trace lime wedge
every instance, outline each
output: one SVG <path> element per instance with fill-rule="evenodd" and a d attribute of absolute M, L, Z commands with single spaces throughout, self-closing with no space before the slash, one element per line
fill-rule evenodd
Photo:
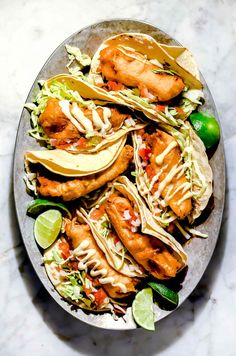
<path fill-rule="evenodd" d="M 153 296 L 152 289 L 150 288 L 145 288 L 136 294 L 135 298 L 132 305 L 132 310 L 133 316 L 137 324 L 147 330 L 154 331 L 155 329 L 154 321 L 153 302 Z"/>
<path fill-rule="evenodd" d="M 31 202 L 30 203 L 27 208 L 27 213 L 30 215 L 36 216 L 43 212 L 44 211 L 50 208 L 53 208 L 61 210 L 62 212 L 66 212 L 69 218 L 71 218 L 71 214 L 67 207 L 64 204 L 50 201 L 45 199 L 41 199 L 37 198 Z"/>
<path fill-rule="evenodd" d="M 218 142 L 220 138 L 220 129 L 219 125 L 214 116 L 208 114 L 203 112 L 195 112 L 197 113 L 192 113 L 190 116 L 190 121 L 194 128 L 196 132 L 203 142 L 206 148 L 210 148 L 218 143 Z"/>
<path fill-rule="evenodd" d="M 178 294 L 164 285 L 156 282 L 148 282 L 148 285 L 156 292 L 162 297 L 170 302 L 176 306 L 178 305 L 179 299 Z"/>
<path fill-rule="evenodd" d="M 51 209 L 39 215 L 35 221 L 34 228 L 34 234 L 36 242 L 44 249 L 48 248 L 56 239 L 60 231 L 62 223 L 62 217 L 61 213 L 57 210 Z"/>

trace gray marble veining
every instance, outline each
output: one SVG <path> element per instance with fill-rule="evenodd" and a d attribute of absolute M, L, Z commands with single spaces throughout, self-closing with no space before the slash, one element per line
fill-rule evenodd
<path fill-rule="evenodd" d="M 234 0 L 186 1 L 171 1 L 139 0 L 91 1 L 72 0 L 68 2 L 60 0 L 45 1 L 3 1 L 1 3 L 1 15 L 0 27 L 1 49 L 0 64 L 1 72 L 0 91 L 1 95 L 0 106 L 1 120 L 0 169 L 1 196 L 0 235 L 1 294 L 0 355 L 29 355 L 33 353 L 45 355 L 112 355 L 159 355 L 170 356 L 178 354 L 200 356 L 235 355 L 236 291 L 236 254 L 234 214 L 236 198 L 236 128 L 234 103 L 236 88 L 234 81 L 236 46 L 236 4 Z M 12 192 L 12 160 L 16 130 L 22 107 L 33 80 L 48 56 L 59 43 L 79 28 L 104 18 L 109 18 L 114 16 L 146 20 L 161 28 L 192 50 L 210 87 L 220 114 L 225 142 L 228 178 L 226 205 L 220 238 L 212 260 L 199 286 L 179 310 L 158 324 L 156 333 L 148 333 L 142 330 L 122 332 L 112 332 L 95 329 L 79 322 L 60 309 L 44 290 L 33 271 L 21 242 L 15 216 Z"/>

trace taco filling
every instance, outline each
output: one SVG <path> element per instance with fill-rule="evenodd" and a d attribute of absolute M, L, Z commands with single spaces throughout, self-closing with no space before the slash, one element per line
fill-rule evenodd
<path fill-rule="evenodd" d="M 125 111 L 117 108 L 97 107 L 93 109 L 83 106 L 80 107 L 75 101 L 71 103 L 67 100 L 59 100 L 55 98 L 50 98 L 47 103 L 44 112 L 39 117 L 39 123 L 50 140 L 51 146 L 62 149 L 67 149 L 72 145 L 74 149 L 78 151 L 86 149 L 90 149 L 98 145 L 105 137 L 113 134 L 122 127 L 123 123 L 126 127 L 135 126 L 136 124 L 136 119 L 133 119 L 129 113 L 125 113 Z"/>
<path fill-rule="evenodd" d="M 103 287 L 108 295 L 113 298 L 122 298 L 126 297 L 131 293 L 135 292 L 135 287 L 138 281 L 137 279 L 127 277 L 114 270 L 108 263 L 105 256 L 96 243 L 89 226 L 85 224 L 76 223 L 76 219 L 72 220 L 65 219 L 65 231 L 74 249 L 74 254 L 78 260 L 78 269 L 86 270 L 89 269 L 91 277 L 95 278 Z"/>
<path fill-rule="evenodd" d="M 69 201 L 74 200 L 91 192 L 101 187 L 108 182 L 114 179 L 124 172 L 128 167 L 133 157 L 133 148 L 127 144 L 122 150 L 116 161 L 110 166 L 106 169 L 98 173 L 92 174 L 81 178 L 77 178 L 69 180 L 63 181 L 52 180 L 40 175 L 40 173 L 37 174 L 37 190 L 40 195 L 46 197 L 60 197 L 65 201 Z"/>
<path fill-rule="evenodd" d="M 145 168 L 147 178 L 149 182 L 149 190 L 156 200 L 161 197 L 164 199 L 163 204 L 170 206 L 173 211 L 179 219 L 182 219 L 189 215 L 192 209 L 191 198 L 192 194 L 190 190 L 191 186 L 186 177 L 185 172 L 185 168 L 182 161 L 181 152 L 177 142 L 172 136 L 158 129 L 154 133 L 150 134 L 140 131 L 140 139 L 142 143 L 139 149 L 138 154 L 142 160 L 142 164 Z"/>
<path fill-rule="evenodd" d="M 175 97 L 181 93 L 185 86 L 183 80 L 178 76 L 170 72 L 162 70 L 162 68 L 150 62 L 143 54 L 123 48 L 125 47 L 110 45 L 101 50 L 100 55 L 100 68 L 102 76 L 108 81 L 107 88 L 115 91 L 125 89 L 124 85 L 127 87 L 138 88 L 140 92 L 140 96 L 151 99 L 153 101 L 160 101 L 165 102 Z M 114 84 L 111 83 L 112 80 Z"/>
<path fill-rule="evenodd" d="M 117 234 L 124 245 L 138 263 L 142 266 L 157 279 L 167 279 L 176 276 L 177 273 L 182 266 L 178 259 L 172 254 L 164 243 L 155 237 L 144 234 L 140 231 L 141 222 L 139 213 L 137 207 L 131 203 L 128 199 L 115 193 L 109 197 L 105 208 L 108 216 Z"/>

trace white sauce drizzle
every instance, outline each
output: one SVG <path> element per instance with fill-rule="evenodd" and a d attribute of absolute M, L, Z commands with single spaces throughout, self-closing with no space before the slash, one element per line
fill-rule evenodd
<path fill-rule="evenodd" d="M 88 133 L 92 133 L 94 131 L 93 128 L 92 122 L 85 116 L 83 112 L 79 107 L 77 104 L 78 103 L 73 102 L 72 105 L 71 112 L 72 114 L 80 124 L 84 126 L 85 131 L 88 135 Z"/>
<path fill-rule="evenodd" d="M 182 175 L 184 173 L 184 169 L 182 165 L 178 166 L 177 164 L 175 165 L 174 165 L 163 181 L 160 184 L 158 188 L 158 190 L 155 194 L 159 197 L 165 188 L 173 179 L 176 174 L 182 171 Z"/>
<path fill-rule="evenodd" d="M 82 126 L 78 122 L 71 114 L 70 109 L 70 102 L 67 100 L 62 100 L 58 102 L 64 114 L 71 122 L 80 132 L 84 133 L 86 132 Z"/>
<path fill-rule="evenodd" d="M 81 110 L 76 102 L 70 104 L 69 100 L 60 100 L 59 104 L 64 114 L 78 130 L 80 132 L 84 134 L 95 135 L 99 130 L 102 135 L 107 132 L 111 130 L 112 126 L 111 122 L 109 120 L 112 114 L 110 109 L 106 107 L 101 107 L 103 111 L 103 121 L 96 110 L 97 109 L 92 109 L 92 121 L 86 117 L 83 111 Z"/>
<path fill-rule="evenodd" d="M 193 193 L 192 192 L 188 192 L 180 199 L 179 200 L 177 204 L 178 206 L 184 202 L 186 200 L 192 197 L 193 195 Z"/>
<path fill-rule="evenodd" d="M 94 277 L 101 276 L 98 281 L 102 284 L 110 284 L 114 287 L 119 287 L 123 293 L 127 293 L 127 289 L 126 286 L 122 283 L 114 283 L 114 278 L 112 277 L 106 277 L 108 272 L 106 268 L 98 269 L 101 264 L 101 262 L 100 261 L 96 259 L 92 259 L 92 256 L 97 253 L 95 249 L 88 249 L 89 245 L 89 241 L 88 240 L 84 240 L 73 252 L 73 254 L 79 257 L 84 256 L 82 259 L 81 257 L 78 267 L 81 271 L 85 269 L 91 265 L 93 265 L 93 266 L 90 272 L 91 276 Z"/>
<path fill-rule="evenodd" d="M 168 155 L 171 151 L 171 150 L 177 146 L 177 142 L 176 141 L 172 141 L 165 149 L 162 153 L 157 156 L 156 157 L 156 164 L 159 165 L 163 164 L 163 162 L 167 154 Z"/>
<path fill-rule="evenodd" d="M 182 190 L 183 194 L 184 193 L 191 187 L 191 183 L 189 182 L 185 182 L 179 186 L 171 193 L 172 189 L 173 189 L 173 185 L 171 185 L 171 186 L 167 193 L 165 197 L 165 200 L 168 201 L 172 199 L 178 192 Z"/>

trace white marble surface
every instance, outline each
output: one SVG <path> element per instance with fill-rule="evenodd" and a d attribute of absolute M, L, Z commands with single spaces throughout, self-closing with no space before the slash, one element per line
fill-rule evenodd
<path fill-rule="evenodd" d="M 68 355 L 157 355 L 232 356 L 236 355 L 236 230 L 234 222 L 236 205 L 236 109 L 235 105 L 236 37 L 236 2 L 232 0 L 186 0 L 182 1 L 150 0 L 107 0 L 96 1 L 88 0 L 14 1 L 0 0 L 0 41 L 1 45 L 0 66 L 0 121 L 1 125 L 0 134 L 0 253 L 1 283 L 0 312 L 1 316 L 0 329 L 0 355 Z M 68 36 L 82 27 L 98 20 L 115 16 L 146 20 L 161 28 L 173 36 L 192 50 L 207 81 L 214 97 L 220 114 L 225 142 L 228 176 L 228 180 L 225 215 L 219 241 L 211 263 L 197 289 L 178 311 L 157 325 L 156 333 L 149 333 L 142 330 L 122 332 L 112 332 L 96 329 L 78 322 L 61 310 L 43 289 L 30 264 L 21 241 L 15 215 L 12 191 L 12 163 L 15 135 L 22 107 L 33 80 L 46 59 L 57 45 Z"/>

